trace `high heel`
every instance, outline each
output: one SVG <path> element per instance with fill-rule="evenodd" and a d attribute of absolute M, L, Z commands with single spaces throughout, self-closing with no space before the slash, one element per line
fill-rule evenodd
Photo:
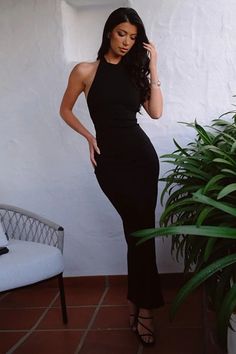
<path fill-rule="evenodd" d="M 129 309 L 129 324 L 132 331 L 136 332 L 137 324 L 137 319 L 139 311 L 138 307 L 132 302 L 129 300 L 128 299 Z"/>
<path fill-rule="evenodd" d="M 137 320 L 136 332 L 139 339 L 144 346 L 153 346 L 155 343 L 155 338 L 154 331 L 149 328 L 145 325 L 144 325 L 142 321 L 139 320 L 146 319 L 152 320 L 154 318 L 152 317 L 146 317 L 138 315 Z M 141 334 L 138 330 L 138 325 L 142 326 L 146 331 L 145 332 Z M 148 337 L 152 340 L 150 341 L 148 341 L 144 340 L 144 337 Z"/>

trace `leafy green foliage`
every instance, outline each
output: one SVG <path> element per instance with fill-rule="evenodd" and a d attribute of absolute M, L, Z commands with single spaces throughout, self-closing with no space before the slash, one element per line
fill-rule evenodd
<path fill-rule="evenodd" d="M 173 153 L 162 156 L 165 162 L 169 163 L 172 167 L 161 180 L 166 183 L 161 196 L 161 203 L 166 206 L 160 218 L 160 228 L 143 230 L 134 234 L 142 237 L 141 242 L 149 238 L 166 235 L 172 235 L 172 252 L 178 261 L 181 255 L 184 261 L 184 272 L 194 271 L 192 278 L 184 286 L 177 295 L 171 310 L 173 315 L 184 300 L 195 288 L 205 282 L 211 304 L 217 313 L 218 321 L 219 337 L 223 346 L 226 347 L 226 334 L 230 316 L 236 305 L 236 282 L 235 278 L 236 250 L 236 123 L 236 110 L 221 115 L 219 119 L 213 120 L 211 126 L 204 128 L 196 122 L 184 124 L 196 131 L 196 138 L 185 147 L 181 147 L 174 139 L 176 149 Z M 229 114 L 231 119 L 225 119 Z"/>

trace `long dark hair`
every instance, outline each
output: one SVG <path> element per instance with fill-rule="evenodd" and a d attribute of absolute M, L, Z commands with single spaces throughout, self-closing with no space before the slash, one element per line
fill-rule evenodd
<path fill-rule="evenodd" d="M 134 44 L 130 51 L 126 54 L 122 60 L 127 69 L 127 71 L 131 76 L 134 83 L 139 87 L 141 96 L 141 104 L 150 97 L 150 87 L 148 78 L 149 72 L 149 58 L 146 50 L 143 46 L 143 42 L 149 43 L 143 23 L 137 12 L 133 9 L 128 7 L 121 7 L 112 12 L 109 16 L 106 22 L 104 27 L 102 41 L 98 54 L 97 59 L 101 59 L 108 51 L 110 47 L 110 40 L 109 35 L 116 26 L 123 22 L 128 22 L 137 27 L 137 36 Z"/>

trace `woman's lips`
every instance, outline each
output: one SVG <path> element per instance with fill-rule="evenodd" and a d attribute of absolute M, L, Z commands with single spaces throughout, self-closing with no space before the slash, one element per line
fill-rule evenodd
<path fill-rule="evenodd" d="M 125 53 L 126 52 L 129 50 L 126 48 L 120 48 L 121 51 Z"/>

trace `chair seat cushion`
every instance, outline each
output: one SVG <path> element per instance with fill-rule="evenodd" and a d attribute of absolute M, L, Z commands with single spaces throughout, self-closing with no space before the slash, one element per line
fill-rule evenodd
<path fill-rule="evenodd" d="M 0 291 L 3 291 L 27 285 L 50 278 L 63 272 L 64 268 L 63 257 L 61 251 L 56 247 L 34 242 L 18 240 L 10 240 L 7 246 L 9 249 L 9 253 L 0 256 Z"/>

